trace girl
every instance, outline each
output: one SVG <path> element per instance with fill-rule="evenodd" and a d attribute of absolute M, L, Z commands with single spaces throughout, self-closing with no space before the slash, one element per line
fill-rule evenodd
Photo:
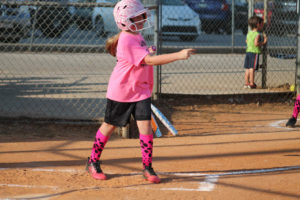
<path fill-rule="evenodd" d="M 159 183 L 160 179 L 152 168 L 153 135 L 151 127 L 151 98 L 153 83 L 153 65 L 160 65 L 169 63 L 178 60 L 184 60 L 189 58 L 191 54 L 194 54 L 194 49 L 185 49 L 175 53 L 159 55 L 152 55 L 152 50 L 147 48 L 146 43 L 139 31 L 150 27 L 148 11 L 139 0 L 121 0 L 114 6 L 114 18 L 117 25 L 121 32 L 106 41 L 106 49 L 109 53 L 117 58 L 117 63 L 111 75 L 107 90 L 107 103 L 104 121 L 97 132 L 92 150 L 91 155 L 87 162 L 87 169 L 93 178 L 103 180 L 108 179 L 102 171 L 100 167 L 100 156 L 107 142 L 115 127 L 120 126 L 124 126 L 129 122 L 131 114 L 135 117 L 140 134 L 140 142 L 142 154 L 143 172 L 144 178 L 152 183 Z"/>
<path fill-rule="evenodd" d="M 293 113 L 291 118 L 290 118 L 286 124 L 287 127 L 294 127 L 297 121 L 297 118 L 300 111 L 300 95 L 298 95 L 294 105 Z"/>

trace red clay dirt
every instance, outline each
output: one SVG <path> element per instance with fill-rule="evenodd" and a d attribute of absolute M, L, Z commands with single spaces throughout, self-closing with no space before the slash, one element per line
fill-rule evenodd
<path fill-rule="evenodd" d="M 109 179 L 105 181 L 98 181 L 91 178 L 85 171 L 85 162 L 90 153 L 93 140 L 99 124 L 76 124 L 33 122 L 29 120 L 21 121 L 0 121 L 0 199 L 61 199 L 65 200 L 88 199 L 115 200 L 168 199 L 176 200 L 187 199 L 212 200 L 255 199 L 300 199 L 300 121 L 295 128 L 286 128 L 285 124 L 292 111 L 292 105 L 282 104 L 264 104 L 260 106 L 255 104 L 239 105 L 229 105 L 209 105 L 173 106 L 170 111 L 166 113 L 167 108 L 162 108 L 179 132 L 179 136 L 174 137 L 163 128 L 164 137 L 154 139 L 154 152 L 153 165 L 163 182 L 159 184 L 152 184 L 145 181 L 142 176 L 141 154 L 138 139 L 123 139 L 115 134 L 111 138 L 102 154 L 102 169 L 107 174 Z"/>

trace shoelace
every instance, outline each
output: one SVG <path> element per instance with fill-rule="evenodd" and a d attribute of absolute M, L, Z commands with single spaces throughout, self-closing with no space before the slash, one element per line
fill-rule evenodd
<path fill-rule="evenodd" d="M 91 164 L 95 167 L 95 168 L 97 172 L 98 173 L 102 173 L 102 170 L 100 166 L 100 162 L 98 161 L 94 163 Z"/>
<path fill-rule="evenodd" d="M 154 176 L 158 176 L 157 175 L 154 171 L 154 169 L 150 166 L 145 168 L 147 170 L 148 170 L 149 173 Z"/>

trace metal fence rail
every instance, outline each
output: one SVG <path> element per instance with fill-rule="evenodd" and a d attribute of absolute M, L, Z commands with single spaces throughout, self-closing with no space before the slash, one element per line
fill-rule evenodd
<path fill-rule="evenodd" d="M 101 119 L 104 115 L 106 87 L 116 60 L 104 51 L 104 45 L 107 38 L 118 32 L 113 19 L 112 10 L 116 1 L 83 0 L 29 1 L 1 1 L 0 23 L 0 117 L 18 117 L 22 116 L 36 118 L 85 119 Z M 190 4 L 183 4 L 175 5 L 177 1 L 171 0 L 156 1 L 157 6 L 151 1 L 143 1 L 151 10 L 154 27 L 142 32 L 148 45 L 159 45 L 158 53 L 174 52 L 184 48 L 196 48 L 197 54 L 190 59 L 157 67 L 157 82 L 155 94 L 212 95 L 227 95 L 281 93 L 290 95 L 289 86 L 295 84 L 297 41 L 295 27 L 284 28 L 284 24 L 273 23 L 272 16 L 277 16 L 284 10 L 281 4 L 272 1 L 274 7 L 269 6 L 272 12 L 266 30 L 269 39 L 267 51 L 266 86 L 263 88 L 263 79 L 262 68 L 257 71 L 255 81 L 258 86 L 255 90 L 243 89 L 244 81 L 244 73 L 243 64 L 245 55 L 247 18 L 243 20 L 242 15 L 246 13 L 237 12 L 243 9 L 247 11 L 249 7 L 240 0 L 234 0 L 234 6 L 229 2 L 224 13 L 220 10 L 220 16 L 215 16 L 215 20 L 209 21 Z M 231 7 L 241 6 L 232 12 Z M 287 16 L 295 14 L 292 12 L 287 12 Z M 294 20 L 293 16 L 284 18 Z"/>

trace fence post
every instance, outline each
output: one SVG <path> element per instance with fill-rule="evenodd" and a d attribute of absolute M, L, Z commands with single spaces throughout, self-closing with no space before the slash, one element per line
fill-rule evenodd
<path fill-rule="evenodd" d="M 156 49 L 158 52 L 158 0 L 156 2 L 156 6 L 154 14 L 154 32 L 153 41 L 156 46 L 157 49 Z M 153 92 L 152 96 L 153 100 L 157 100 L 158 98 L 158 80 L 157 71 L 157 67 L 154 67 L 154 71 L 153 73 L 154 79 L 153 88 Z"/>
<path fill-rule="evenodd" d="M 248 0 L 248 19 L 253 16 L 254 8 L 254 2 L 253 1 L 255 0 Z M 248 25 L 248 31 L 250 31 L 250 27 Z"/>
<path fill-rule="evenodd" d="M 160 0 L 156 0 L 156 6 L 154 20 L 154 43 L 156 46 L 157 50 L 157 54 L 160 54 L 161 52 L 161 44 L 160 39 L 161 41 L 160 35 L 161 27 L 160 29 L 161 11 L 161 2 Z M 158 100 L 158 98 L 160 91 L 160 68 L 161 66 L 159 65 L 154 67 L 154 79 L 153 92 L 152 96 L 153 100 Z"/>
<path fill-rule="evenodd" d="M 262 88 L 264 88 L 264 90 L 267 86 L 266 81 L 267 83 L 267 44 L 263 46 L 262 51 Z M 263 33 L 266 34 L 265 28 L 267 27 L 268 21 L 267 22 L 268 18 L 268 0 L 264 0 L 264 29 Z"/>
<path fill-rule="evenodd" d="M 235 30 L 235 0 L 232 0 L 232 9 L 231 7 L 232 13 L 232 21 L 231 25 L 232 35 L 232 39 L 231 37 L 232 41 L 232 53 L 234 52 L 235 40 L 234 42 L 235 38 L 234 36 Z"/>
<path fill-rule="evenodd" d="M 298 22 L 297 39 L 297 53 L 296 64 L 296 68 L 295 79 L 297 91 L 297 95 L 300 95 L 300 14 L 299 9 L 300 11 L 300 5 L 299 0 L 297 0 L 297 6 Z"/>
<path fill-rule="evenodd" d="M 33 8 L 30 9 L 30 15 L 31 19 L 33 17 L 33 21 L 31 21 L 32 23 L 31 27 L 32 29 L 30 39 L 30 46 L 29 50 L 32 51 L 33 41 L 34 43 L 34 37 L 36 36 L 34 36 L 36 29 L 35 29 L 37 21 L 37 20 L 36 16 L 39 9 L 39 5 L 38 7 L 37 5 L 35 9 Z M 33 16 L 32 15 L 33 13 Z"/>

